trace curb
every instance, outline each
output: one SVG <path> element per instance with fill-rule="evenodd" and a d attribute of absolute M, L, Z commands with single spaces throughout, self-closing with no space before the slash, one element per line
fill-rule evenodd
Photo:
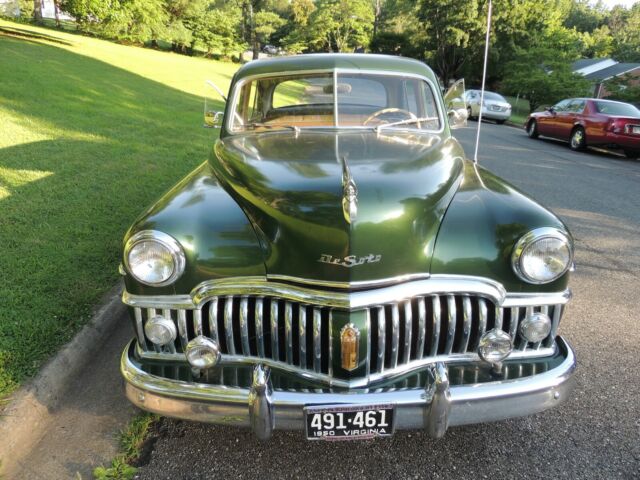
<path fill-rule="evenodd" d="M 0 412 L 0 466 L 0 474 L 8 475 L 31 450 L 44 435 L 51 418 L 51 413 L 55 412 L 61 398 L 70 384 L 80 373 L 84 366 L 106 340 L 126 308 L 119 299 L 124 285 L 120 282 L 107 292 L 87 325 L 49 361 L 33 379 L 12 395 L 10 401 Z"/>

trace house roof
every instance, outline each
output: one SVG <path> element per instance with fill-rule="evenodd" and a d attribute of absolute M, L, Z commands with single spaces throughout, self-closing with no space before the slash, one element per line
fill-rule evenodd
<path fill-rule="evenodd" d="M 614 65 L 585 75 L 584 77 L 589 80 L 596 81 L 603 81 L 632 71 L 640 68 L 640 63 L 619 63 Z"/>
<path fill-rule="evenodd" d="M 571 66 L 572 70 L 575 71 L 591 66 L 604 61 L 609 60 L 608 58 L 595 58 L 591 59 L 581 59 L 574 62 Z"/>

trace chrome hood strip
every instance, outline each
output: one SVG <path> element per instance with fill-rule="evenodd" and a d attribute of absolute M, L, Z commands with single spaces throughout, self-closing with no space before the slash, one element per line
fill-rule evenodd
<path fill-rule="evenodd" d="M 271 296 L 290 301 L 325 307 L 353 310 L 400 301 L 422 295 L 441 294 L 472 294 L 489 299 L 498 307 L 566 304 L 571 298 L 571 290 L 547 293 L 507 293 L 502 285 L 495 281 L 481 277 L 448 275 L 433 275 L 427 279 L 416 280 L 387 286 L 358 291 L 329 291 L 311 287 L 271 281 L 264 277 L 241 277 L 212 280 L 201 283 L 188 295 L 149 296 L 145 295 L 135 295 L 125 291 L 122 298 L 124 303 L 132 307 L 155 308 L 200 309 L 209 298 L 240 294 L 260 296 Z"/>

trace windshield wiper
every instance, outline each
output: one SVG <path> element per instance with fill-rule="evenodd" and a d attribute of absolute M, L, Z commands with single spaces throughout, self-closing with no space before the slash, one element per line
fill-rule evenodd
<path fill-rule="evenodd" d="M 242 126 L 246 129 L 249 128 L 259 128 L 276 129 L 276 128 L 291 129 L 297 133 L 301 130 L 299 127 L 290 125 L 282 125 L 276 124 L 278 125 L 267 124 L 259 122 L 253 122 Z"/>
<path fill-rule="evenodd" d="M 376 132 L 379 132 L 383 128 L 395 126 L 400 125 L 404 125 L 411 124 L 419 122 L 425 122 L 430 121 L 439 120 L 439 117 L 422 117 L 418 118 L 415 118 L 399 121 L 383 124 L 379 125 L 375 127 Z"/>

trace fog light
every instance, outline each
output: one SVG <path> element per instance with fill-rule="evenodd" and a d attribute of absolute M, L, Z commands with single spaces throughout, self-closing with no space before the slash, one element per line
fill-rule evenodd
<path fill-rule="evenodd" d="M 187 360 L 192 367 L 198 369 L 207 369 L 216 366 L 220 360 L 220 351 L 217 343 L 203 336 L 199 336 L 188 342 L 186 349 L 186 354 Z"/>
<path fill-rule="evenodd" d="M 176 339 L 177 333 L 174 322 L 170 319 L 160 316 L 155 316 L 146 322 L 144 330 L 147 337 L 151 342 L 157 345 L 165 345 L 172 342 Z"/>
<path fill-rule="evenodd" d="M 529 341 L 536 343 L 541 341 L 549 335 L 551 330 L 551 320 L 547 314 L 540 312 L 535 312 L 524 319 L 520 327 L 520 332 L 523 337 Z"/>
<path fill-rule="evenodd" d="M 500 329 L 494 328 L 483 335 L 480 340 L 478 351 L 479 356 L 485 361 L 492 364 L 498 364 L 510 354 L 513 348 L 512 338 L 509 334 Z"/>

